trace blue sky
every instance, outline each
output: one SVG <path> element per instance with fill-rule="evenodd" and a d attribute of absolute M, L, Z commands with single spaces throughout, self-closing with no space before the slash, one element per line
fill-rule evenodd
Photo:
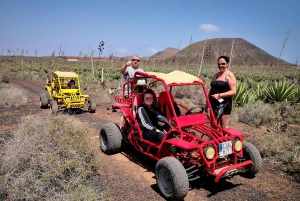
<path fill-rule="evenodd" d="M 136 54 L 142 56 L 150 56 L 158 51 L 162 51 L 169 47 L 183 49 L 191 43 L 214 38 L 242 38 L 264 50 L 275 57 L 279 57 L 287 32 L 291 31 L 282 54 L 281 58 L 292 63 L 300 60 L 300 0 L 294 0 L 85 0 L 0 0 L 0 46 L 2 55 L 7 55 L 7 49 L 12 50 L 13 54 L 21 54 L 22 49 L 26 55 L 49 56 L 54 52 L 57 57 L 60 47 L 66 56 L 78 56 L 80 52 L 87 55 L 90 48 L 94 50 L 94 55 L 99 56 L 98 46 L 101 40 L 105 42 L 104 49 L 102 56 L 107 56 L 111 54 L 118 56 L 129 56 Z"/>

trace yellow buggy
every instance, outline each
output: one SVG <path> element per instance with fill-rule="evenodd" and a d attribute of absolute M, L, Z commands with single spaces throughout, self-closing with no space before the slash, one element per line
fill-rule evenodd
<path fill-rule="evenodd" d="M 96 109 L 96 103 L 94 99 L 91 99 L 89 95 L 82 94 L 80 86 L 79 76 L 74 72 L 67 72 L 55 71 L 47 76 L 47 82 L 45 88 L 47 91 L 47 93 L 42 93 L 40 96 L 40 106 L 43 110 L 50 107 L 50 112 L 55 115 L 59 111 L 66 111 L 70 114 L 81 113 L 84 109 L 91 113 L 95 113 Z"/>

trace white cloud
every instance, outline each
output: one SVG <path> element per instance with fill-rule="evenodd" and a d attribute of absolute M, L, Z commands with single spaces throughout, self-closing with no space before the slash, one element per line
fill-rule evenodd
<path fill-rule="evenodd" d="M 117 49 L 118 52 L 122 54 L 128 54 L 128 52 L 129 52 L 127 48 L 121 47 Z"/>
<path fill-rule="evenodd" d="M 199 26 L 199 30 L 209 32 L 220 32 L 221 30 L 218 26 L 210 24 L 202 24 Z"/>
<path fill-rule="evenodd" d="M 148 52 L 148 53 L 152 55 L 153 54 L 157 53 L 157 52 L 161 50 L 158 48 L 152 47 L 148 47 L 144 49 Z"/>

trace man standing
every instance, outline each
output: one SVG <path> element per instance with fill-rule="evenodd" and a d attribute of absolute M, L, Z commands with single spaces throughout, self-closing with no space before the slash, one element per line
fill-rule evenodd
<path fill-rule="evenodd" d="M 126 82 L 131 81 L 129 80 L 133 79 L 135 72 L 140 71 L 140 72 L 144 72 L 143 69 L 139 68 L 140 61 L 140 57 L 137 55 L 133 55 L 132 58 L 123 65 L 120 72 L 124 75 L 124 78 Z M 126 95 L 130 95 L 131 89 L 130 91 L 131 87 L 130 84 L 126 84 L 128 85 L 125 88 L 125 93 Z"/>
<path fill-rule="evenodd" d="M 136 71 L 140 71 L 142 72 L 144 71 L 140 68 L 139 67 L 140 61 L 140 57 L 137 55 L 133 55 L 131 59 L 124 64 L 121 69 L 121 72 L 124 76 L 126 82 L 133 78 L 134 74 Z"/>
<path fill-rule="evenodd" d="M 139 71 L 144 72 L 141 68 L 139 68 L 140 61 L 140 57 L 137 55 L 133 55 L 132 58 L 123 65 L 120 72 L 124 75 L 124 78 L 126 82 L 131 81 L 129 80 L 133 79 L 135 72 Z M 128 98 L 131 92 L 131 85 L 130 83 L 126 85 L 124 93 Z M 121 117 L 120 126 L 122 132 L 124 131 L 125 119 L 126 118 L 122 115 Z"/>

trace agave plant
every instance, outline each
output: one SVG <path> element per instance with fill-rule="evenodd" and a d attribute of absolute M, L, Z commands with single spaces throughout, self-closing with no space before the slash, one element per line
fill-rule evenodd
<path fill-rule="evenodd" d="M 252 77 L 247 77 L 249 78 L 245 79 L 246 84 L 247 83 L 249 88 L 253 88 L 256 82 Z"/>
<path fill-rule="evenodd" d="M 294 95 L 295 99 L 297 103 L 300 103 L 300 86 L 296 87 L 296 88 L 295 92 L 296 91 Z"/>
<path fill-rule="evenodd" d="M 252 103 L 256 98 L 254 94 L 249 89 L 249 85 L 245 83 L 241 82 L 243 83 L 237 83 L 237 89 L 236 93 L 233 97 L 233 101 L 239 106 L 244 106 L 245 104 Z"/>
<path fill-rule="evenodd" d="M 256 97 L 252 92 L 248 92 L 245 94 L 244 95 L 240 101 L 239 105 L 242 106 L 246 105 L 247 104 L 253 103 L 256 99 Z"/>
<path fill-rule="evenodd" d="M 237 81 L 237 86 L 236 93 L 233 97 L 233 101 L 237 103 L 238 104 L 242 98 L 244 94 L 248 87 L 249 86 L 245 83 L 241 82 L 242 83 L 238 82 Z"/>
<path fill-rule="evenodd" d="M 257 82 L 255 89 L 254 87 L 253 93 L 255 97 L 255 100 L 259 100 L 264 101 L 266 100 L 266 94 L 265 92 L 268 86 L 268 83 L 266 82 L 259 82 L 258 84 Z"/>
<path fill-rule="evenodd" d="M 293 102 L 297 100 L 298 98 L 295 97 L 296 89 L 295 83 L 290 85 L 286 80 L 282 80 L 278 82 L 276 80 L 274 83 L 270 83 L 268 86 L 268 87 L 265 92 L 266 96 L 268 101 L 273 102 L 277 102 L 288 101 Z"/>

